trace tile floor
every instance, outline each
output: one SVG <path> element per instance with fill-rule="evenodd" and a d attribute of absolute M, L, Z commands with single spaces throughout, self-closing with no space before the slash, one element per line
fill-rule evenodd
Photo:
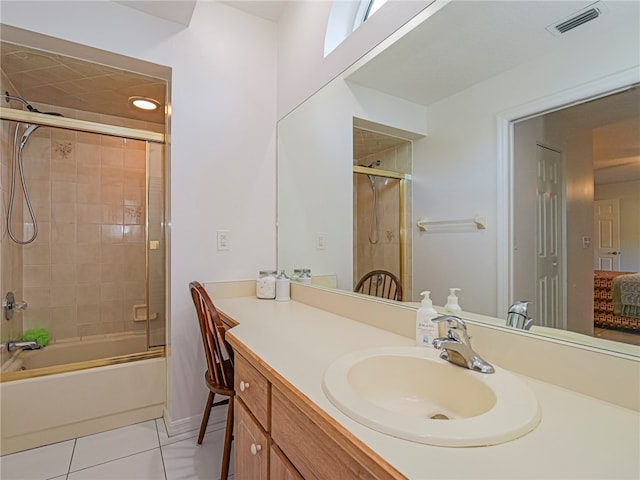
<path fill-rule="evenodd" d="M 5 480 L 198 480 L 219 479 L 224 437 L 224 428 L 210 426 L 201 445 L 196 444 L 198 430 L 194 430 L 180 435 L 168 437 L 163 419 L 161 418 L 105 432 L 62 442 L 0 457 L 0 479 Z M 228 479 L 233 479 L 233 465 Z"/>

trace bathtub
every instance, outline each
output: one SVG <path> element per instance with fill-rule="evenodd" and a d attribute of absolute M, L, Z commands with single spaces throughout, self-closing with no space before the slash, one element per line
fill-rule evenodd
<path fill-rule="evenodd" d="M 131 334 L 52 344 L 40 350 L 16 352 L 2 365 L 0 389 L 0 451 L 2 455 L 112 429 L 162 416 L 166 398 L 166 366 L 163 347 L 145 351 L 146 336 Z"/>

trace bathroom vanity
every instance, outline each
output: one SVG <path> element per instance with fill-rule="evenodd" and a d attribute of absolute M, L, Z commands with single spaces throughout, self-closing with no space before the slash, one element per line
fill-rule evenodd
<path fill-rule="evenodd" d="M 281 302 L 259 300 L 253 297 L 213 298 L 223 319 L 231 328 L 226 335 L 235 352 L 236 413 L 235 418 L 235 479 L 322 479 L 353 478 L 376 479 L 481 478 L 640 478 L 640 424 L 637 410 L 624 407 L 523 375 L 516 375 L 533 390 L 540 407 L 541 420 L 535 429 L 513 440 L 495 445 L 468 448 L 442 447 L 413 442 L 382 433 L 353 420 L 330 402 L 322 388 L 323 374 L 335 360 L 351 352 L 377 347 L 404 347 L 414 344 L 411 338 L 303 303 L 305 295 L 314 295 L 309 289 L 293 296 L 301 301 Z M 499 367 L 504 367 L 482 348 L 484 341 L 475 348 Z M 344 300 L 336 296 L 332 309 Z"/>

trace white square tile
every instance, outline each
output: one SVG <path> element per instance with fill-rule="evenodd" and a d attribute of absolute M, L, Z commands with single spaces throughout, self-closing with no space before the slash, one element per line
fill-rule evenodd
<path fill-rule="evenodd" d="M 145 422 L 85 437 L 78 438 L 72 460 L 71 467 L 72 472 L 85 468 L 159 447 L 158 435 L 155 420 Z"/>
<path fill-rule="evenodd" d="M 161 453 L 159 447 L 155 449 L 129 456 L 91 467 L 69 474 L 68 480 L 166 480 L 164 471 Z"/>
<path fill-rule="evenodd" d="M 161 447 L 163 456 L 167 480 L 202 480 L 219 479 L 220 475 L 224 441 L 224 430 L 217 430 L 205 434 L 202 445 L 197 445 L 194 439 L 188 439 Z M 232 445 L 229 478 L 233 476 L 233 443 Z"/>
<path fill-rule="evenodd" d="M 10 480 L 18 480 L 27 479 L 31 480 L 42 479 L 48 479 L 62 475 L 67 475 L 73 452 L 75 440 L 67 441 L 32 449 L 17 453 L 7 455 L 0 457 L 0 478 Z"/>

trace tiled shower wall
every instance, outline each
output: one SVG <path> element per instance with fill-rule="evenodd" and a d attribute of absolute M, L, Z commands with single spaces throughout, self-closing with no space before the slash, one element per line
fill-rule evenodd
<path fill-rule="evenodd" d="M 379 269 L 390 271 L 400 278 L 400 197 L 399 180 L 377 177 L 378 199 L 378 241 L 375 245 L 369 239 L 369 230 L 373 197 L 373 191 L 368 176 L 363 174 L 355 174 L 354 179 L 354 285 L 363 275 L 372 270 Z M 358 159 L 358 163 L 367 165 L 376 160 L 382 162 L 376 168 L 397 172 L 411 173 L 411 144 L 409 141 L 380 152 Z M 401 279 L 405 296 L 404 300 L 411 300 L 410 296 L 412 288 L 411 247 L 411 187 L 410 182 L 405 182 L 405 223 L 406 229 L 404 233 L 405 256 L 404 273 Z"/>
<path fill-rule="evenodd" d="M 32 135 L 23 151 L 25 170 L 29 192 L 38 223 L 39 234 L 34 242 L 23 247 L 23 274 L 24 300 L 30 304 L 24 315 L 24 328 L 47 327 L 55 340 L 141 329 L 146 325 L 133 321 L 133 305 L 145 303 L 145 142 L 47 127 L 41 127 Z M 27 211 L 23 214 L 26 236 L 31 232 Z"/>

